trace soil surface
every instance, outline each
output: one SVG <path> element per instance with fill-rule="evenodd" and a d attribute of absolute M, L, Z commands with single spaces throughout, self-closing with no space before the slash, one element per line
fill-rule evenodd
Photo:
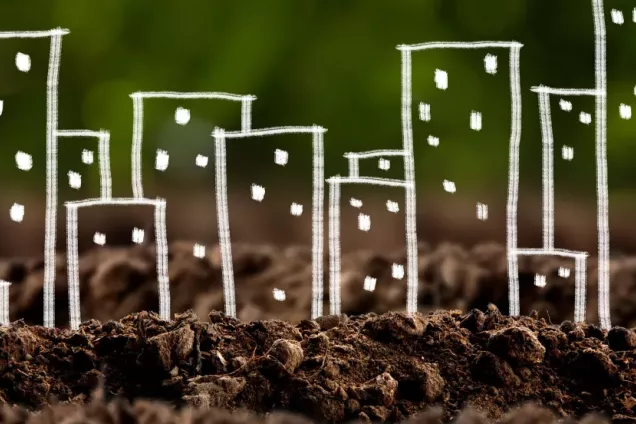
<path fill-rule="evenodd" d="M 523 257 L 519 268 L 522 318 L 508 318 L 508 281 L 505 248 L 498 244 L 483 244 L 467 249 L 454 244 L 419 245 L 419 314 L 405 315 L 406 281 L 392 278 L 392 264 L 405 262 L 404 251 L 384 256 L 368 251 L 342 256 L 341 316 L 324 316 L 311 321 L 311 252 L 308 248 L 234 245 L 233 254 L 238 320 L 222 313 L 224 300 L 219 249 L 209 247 L 204 258 L 193 257 L 193 242 L 172 243 L 169 261 L 173 322 L 163 322 L 154 313 L 158 308 L 154 245 L 94 249 L 81 256 L 79 266 L 83 325 L 77 333 L 62 328 L 68 325 L 68 287 L 64 254 L 57 259 L 56 304 L 56 329 L 42 328 L 43 267 L 42 259 L 9 259 L 0 261 L 0 279 L 10 281 L 10 327 L 0 327 L 0 403 L 21 406 L 4 412 L 1 422 L 55 422 L 57 416 L 73 416 L 77 422 L 144 422 L 307 422 L 296 417 L 262 414 L 282 410 L 300 414 L 313 421 L 445 422 L 457 418 L 466 407 L 482 415 L 465 412 L 458 422 L 467 423 L 488 421 L 548 423 L 557 418 L 601 412 L 616 422 L 636 422 L 636 332 L 636 297 L 636 257 L 614 257 L 611 264 L 611 307 L 613 328 L 609 333 L 597 327 L 596 260 L 587 258 L 587 324 L 573 324 L 574 271 L 572 262 L 551 257 Z M 528 409 L 506 417 L 509 410 L 529 402 L 541 405 L 551 412 Z M 324 313 L 329 314 L 328 260 L 325 261 Z M 228 415 L 208 409 L 247 410 L 258 415 Z M 25 411 L 39 411 L 53 401 L 62 404 L 28 419 Z M 366 276 L 378 279 L 372 292 L 363 289 Z M 536 274 L 546 275 L 547 286 L 538 288 L 534 283 Z M 283 302 L 273 297 L 275 288 L 286 292 Z M 103 399 L 91 396 L 100 386 Z M 153 407 L 142 399 L 164 402 Z M 422 412 L 437 405 L 442 412 Z"/>
<path fill-rule="evenodd" d="M 298 413 L 316 421 L 339 422 L 354 420 L 389 422 L 400 422 L 433 406 L 443 407 L 442 421 L 454 420 L 464 408 L 472 408 L 491 420 L 500 419 L 513 407 L 532 401 L 550 409 L 558 417 L 579 417 L 597 411 L 618 422 L 634 422 L 636 407 L 636 332 L 618 326 L 607 333 L 593 325 L 576 325 L 567 321 L 555 327 L 533 313 L 530 317 L 509 318 L 492 305 L 484 311 L 441 311 L 425 315 L 396 312 L 350 316 L 326 316 L 293 324 L 275 320 L 244 322 L 212 311 L 204 323 L 192 313 L 177 315 L 172 322 L 161 321 L 155 314 L 144 312 L 104 323 L 93 320 L 83 323 L 78 332 L 29 326 L 19 321 L 0 329 L 0 402 L 40 410 L 52 399 L 62 403 L 87 404 L 96 388 L 101 387 L 106 399 L 155 399 L 174 407 L 220 408 L 232 411 L 243 409 L 259 414 L 280 410 Z M 543 422 L 526 418 L 523 422 Z"/>
<path fill-rule="evenodd" d="M 492 302 L 504 313 L 509 312 L 507 267 L 505 247 L 497 244 L 480 244 L 468 249 L 452 244 L 432 246 L 421 244 L 419 250 L 419 310 L 424 313 L 438 309 L 459 309 L 466 312 L 474 308 L 484 309 Z M 233 251 L 237 317 L 242 320 L 279 319 L 295 324 L 311 316 L 312 292 L 311 250 L 303 247 L 278 248 L 273 246 L 235 245 Z M 156 279 L 154 245 L 127 247 L 104 247 L 89 251 L 79 257 L 82 320 L 93 318 L 103 322 L 141 311 L 158 311 L 159 300 Z M 381 313 L 406 309 L 406 279 L 398 280 L 392 278 L 392 263 L 405 263 L 405 254 L 380 255 L 370 251 L 362 251 L 342 256 L 341 312 L 346 314 Z M 218 247 L 208 247 L 206 257 L 200 259 L 193 256 L 193 242 L 175 242 L 170 247 L 169 267 L 171 291 L 171 312 L 182 313 L 191 309 L 204 321 L 211 310 L 224 310 L 224 294 L 221 273 L 221 261 Z M 538 256 L 521 258 L 519 269 L 521 313 L 526 315 L 535 310 L 550 322 L 557 323 L 574 319 L 575 290 L 573 260 Z M 10 281 L 10 320 L 24 319 L 27 324 L 41 325 L 43 321 L 43 261 L 39 259 L 0 259 L 0 279 Z M 612 324 L 629 328 L 636 327 L 636 285 L 636 257 L 625 256 L 612 258 L 610 295 Z M 56 301 L 56 327 L 68 326 L 68 290 L 65 254 L 60 254 L 57 260 Z M 590 256 L 587 262 L 587 322 L 598 323 L 597 302 L 596 259 Z M 329 314 L 329 262 L 325 260 L 323 314 Z M 377 278 L 374 292 L 363 290 L 366 276 Z M 546 275 L 546 287 L 536 287 L 535 274 Z M 274 288 L 285 291 L 285 300 L 280 302 L 272 295 Z M 558 274 L 561 267 L 569 269 L 569 276 L 564 278 Z"/>

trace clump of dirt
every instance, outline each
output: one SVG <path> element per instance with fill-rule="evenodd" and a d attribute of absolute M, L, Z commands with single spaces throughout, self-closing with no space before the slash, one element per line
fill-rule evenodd
<path fill-rule="evenodd" d="M 303 320 L 296 325 L 274 320 L 243 322 L 219 312 L 209 313 L 208 322 L 202 322 L 191 312 L 178 315 L 170 322 L 161 321 L 154 313 L 143 312 L 110 322 L 86 321 L 77 332 L 29 326 L 21 322 L 0 329 L 0 402 L 39 411 L 53 398 L 62 403 L 87 404 L 95 387 L 102 387 L 105 397 L 130 400 L 151 399 L 165 402 L 173 407 L 220 408 L 231 411 L 248 410 L 259 415 L 279 410 L 297 413 L 315 421 L 342 422 L 353 420 L 388 422 L 401 422 L 437 405 L 444 409 L 439 418 L 445 422 L 458 417 L 463 409 L 471 408 L 490 420 L 502 419 L 512 408 L 530 402 L 549 408 L 556 417 L 580 417 L 596 411 L 616 420 L 636 419 L 636 350 L 630 347 L 634 336 L 632 330 L 617 328 L 608 333 L 593 326 L 566 322 L 556 327 L 535 316 L 513 318 L 505 316 L 492 304 L 484 311 L 438 311 L 427 315 L 395 312 Z M 551 422 L 546 418 L 536 418 L 536 422 Z"/>
<path fill-rule="evenodd" d="M 505 247 L 486 243 L 468 249 L 452 244 L 442 244 L 433 248 L 425 244 L 419 245 L 419 306 L 422 313 L 438 309 L 485 309 L 490 302 L 503 311 L 508 311 L 508 279 Z M 263 319 L 281 319 L 295 324 L 310 317 L 312 280 L 311 250 L 303 247 L 279 248 L 272 246 L 234 245 L 233 251 L 234 272 L 238 318 L 247 321 Z M 82 319 L 94 318 L 103 322 L 141 311 L 157 311 L 159 306 L 154 245 L 140 246 L 115 248 L 104 247 L 83 253 L 79 263 Z M 381 313 L 404 310 L 406 303 L 406 279 L 398 280 L 392 278 L 392 264 L 405 262 L 405 252 L 397 252 L 393 255 L 380 255 L 367 251 L 345 254 L 342 259 L 341 288 L 341 312 L 346 314 Z M 224 300 L 219 247 L 209 247 L 207 256 L 200 259 L 193 256 L 193 242 L 175 242 L 170 247 L 169 267 L 171 290 L 171 311 L 181 313 L 191 309 L 204 321 L 209 310 L 224 310 Z M 573 264 L 566 259 L 551 257 L 520 257 L 519 269 L 521 313 L 526 314 L 533 310 L 554 323 L 574 318 L 575 288 L 573 270 L 568 277 L 560 276 L 559 269 L 565 267 L 572 269 Z M 24 319 L 27 324 L 43 324 L 43 260 L 0 260 L 0 278 L 14 283 L 10 289 L 10 320 Z M 629 328 L 636 327 L 636 298 L 631 295 L 636 289 L 636 258 L 622 257 L 611 261 L 611 315 L 613 324 Z M 56 302 L 56 325 L 61 328 L 68 324 L 68 286 L 65 254 L 57 257 Z M 597 304 L 596 260 L 590 257 L 587 264 L 587 322 L 598 323 Z M 324 277 L 323 310 L 329 311 L 329 277 L 327 272 Z M 465 326 L 472 331 L 482 326 L 481 316 L 471 316 Z M 377 279 L 375 291 L 371 292 L 362 289 L 367 275 Z M 547 285 L 541 288 L 534 285 L 535 274 L 546 275 Z M 285 290 L 286 299 L 282 303 L 272 296 L 273 289 Z"/>

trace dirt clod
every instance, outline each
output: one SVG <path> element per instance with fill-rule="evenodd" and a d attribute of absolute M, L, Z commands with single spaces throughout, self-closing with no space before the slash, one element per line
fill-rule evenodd
<path fill-rule="evenodd" d="M 274 342 L 269 352 L 270 357 L 274 358 L 280 362 L 290 373 L 294 373 L 295 371 L 302 362 L 304 358 L 303 350 L 299 342 L 281 339 L 280 339 Z"/>
<path fill-rule="evenodd" d="M 390 342 L 401 341 L 405 341 L 422 335 L 426 329 L 427 325 L 427 321 L 419 314 L 413 315 L 402 314 L 393 312 L 382 315 L 368 321 L 364 328 L 369 336 L 378 341 L 385 341 Z"/>
<path fill-rule="evenodd" d="M 504 360 L 489 352 L 485 351 L 478 354 L 471 367 L 472 375 L 480 381 L 499 387 L 516 386 L 520 384 L 519 377 L 514 372 L 508 363 Z"/>
<path fill-rule="evenodd" d="M 146 354 L 154 359 L 161 366 L 163 370 L 168 371 L 181 362 L 185 360 L 192 352 L 194 345 L 195 332 L 190 327 L 186 326 L 179 329 L 152 337 L 147 342 L 147 349 Z"/>
<path fill-rule="evenodd" d="M 520 366 L 541 363 L 544 357 L 545 349 L 530 329 L 523 327 L 516 327 L 501 330 L 492 334 L 488 342 L 488 349 L 502 358 L 516 365 Z"/>
<path fill-rule="evenodd" d="M 607 337 L 609 344 L 610 349 L 617 351 L 625 351 L 630 350 L 636 348 L 636 334 L 634 331 L 621 327 L 613 327 L 608 333 Z"/>

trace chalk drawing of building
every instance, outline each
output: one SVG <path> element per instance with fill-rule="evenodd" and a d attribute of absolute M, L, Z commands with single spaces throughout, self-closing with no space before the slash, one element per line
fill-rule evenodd
<path fill-rule="evenodd" d="M 378 169 L 386 171 L 397 162 L 400 169 L 406 169 L 405 163 L 410 160 L 407 149 L 401 150 L 373 150 L 361 152 L 351 152 L 344 155 L 348 162 L 349 174 L 345 176 L 335 176 L 326 180 L 329 187 L 329 285 L 330 313 L 336 315 L 341 313 L 341 261 L 342 253 L 340 244 L 342 235 L 341 227 L 342 189 L 346 186 L 358 186 L 393 187 L 399 190 L 405 189 L 401 196 L 408 197 L 409 190 L 412 186 L 412 181 L 389 178 L 383 178 L 373 175 L 360 175 L 360 161 L 376 161 Z M 406 271 L 411 271 L 409 258 L 413 248 L 417 251 L 417 239 L 414 233 L 407 234 L 407 259 L 406 270 L 404 270 L 404 264 L 394 264 L 399 270 L 399 280 L 407 275 L 407 289 L 406 310 L 414 313 L 417 309 L 416 301 L 417 291 L 417 267 L 415 273 Z M 358 229 L 362 231 L 370 231 L 372 217 L 360 212 L 358 219 Z M 387 198 L 387 207 L 390 212 L 396 213 L 400 208 L 398 202 Z M 373 291 L 375 287 L 375 280 L 369 276 L 364 285 L 365 290 Z M 355 197 L 345 203 L 355 208 L 362 208 L 362 202 Z"/>
<path fill-rule="evenodd" d="M 44 90 L 46 91 L 46 117 L 39 117 L 46 122 L 46 134 L 42 144 L 46 149 L 46 200 L 45 221 L 44 254 L 44 325 L 48 327 L 54 327 L 54 301 L 56 226 L 57 208 L 57 158 L 58 124 L 57 104 L 58 100 L 58 84 L 62 37 L 69 32 L 64 29 L 59 28 L 46 31 L 34 31 L 0 32 L 0 40 L 37 40 L 49 43 L 49 58 Z M 19 72 L 26 73 L 32 71 L 32 61 L 28 50 L 15 52 L 15 66 Z M 33 165 L 32 152 L 16 151 L 16 160 L 18 169 L 25 171 L 31 170 Z M 22 222 L 25 214 L 29 214 L 29 205 L 14 203 L 9 212 L 11 219 L 18 223 Z M 6 119 L 8 111 L 15 110 L 14 105 L 9 101 L 3 98 L 0 102 L 0 114 L 4 114 Z M 8 303 L 8 295 L 9 285 L 3 283 L 3 295 Z M 3 312 L 8 313 L 8 304 L 3 304 Z"/>
<path fill-rule="evenodd" d="M 216 129 L 213 134 L 215 144 L 216 190 L 219 239 L 221 253 L 226 315 L 236 316 L 236 306 L 230 230 L 230 214 L 228 202 L 227 165 L 227 151 L 228 143 L 245 144 L 249 140 L 271 144 L 273 154 L 270 159 L 275 166 L 283 167 L 290 161 L 297 160 L 286 149 L 282 149 L 283 140 L 295 143 L 297 140 L 289 137 L 307 137 L 307 141 L 312 147 L 312 162 L 311 191 L 312 195 L 311 216 L 312 252 L 312 298 L 311 317 L 316 318 L 322 315 L 323 303 L 323 231 L 324 173 L 324 128 L 315 125 L 306 127 L 285 127 L 261 129 L 251 129 L 247 131 L 227 132 L 223 129 Z M 261 202 L 267 198 L 268 189 L 255 180 L 251 187 L 251 197 L 256 202 Z M 298 203 L 289 201 L 289 213 L 294 216 L 304 215 L 304 206 Z M 280 293 L 274 297 L 281 302 L 285 297 Z"/>
<path fill-rule="evenodd" d="M 154 214 L 154 226 L 155 232 L 157 277 L 159 294 L 159 314 L 162 319 L 171 320 L 170 309 L 170 295 L 168 265 L 168 247 L 166 233 L 166 202 L 162 199 L 124 198 L 98 198 L 76 201 L 66 202 L 67 216 L 67 261 L 70 327 L 74 330 L 78 330 L 81 320 L 78 238 L 79 211 L 91 207 L 104 207 L 115 206 L 119 207 L 134 206 L 152 207 Z M 101 245 L 105 243 L 104 234 L 95 234 L 94 242 Z"/>
<path fill-rule="evenodd" d="M 575 321 L 580 322 L 585 320 L 586 303 L 586 261 L 587 253 L 556 248 L 554 244 L 554 146 L 551 109 L 551 98 L 558 95 L 561 99 L 560 106 L 563 110 L 571 110 L 572 104 L 568 97 L 589 97 L 594 99 L 596 105 L 594 113 L 581 112 L 579 118 L 581 123 L 589 125 L 593 123 L 596 129 L 595 136 L 597 195 L 598 261 L 598 312 L 601 326 L 605 329 L 611 328 L 609 300 L 609 233 L 608 210 L 607 149 L 607 87 L 605 14 L 602 0 L 592 0 L 595 40 L 595 86 L 591 88 L 556 88 L 541 86 L 531 89 L 538 95 L 542 129 L 543 161 L 543 247 L 539 249 L 526 249 L 518 247 L 517 238 L 517 218 L 519 149 L 511 149 L 510 158 L 510 178 L 516 180 L 509 191 L 508 208 L 508 260 L 510 315 L 519 315 L 519 296 L 518 257 L 524 255 L 557 256 L 568 257 L 575 260 Z M 563 151 L 564 159 L 571 160 L 574 152 L 568 148 Z"/>

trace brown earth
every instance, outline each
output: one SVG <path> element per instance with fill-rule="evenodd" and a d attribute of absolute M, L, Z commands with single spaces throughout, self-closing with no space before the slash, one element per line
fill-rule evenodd
<path fill-rule="evenodd" d="M 446 243 L 433 247 L 420 244 L 418 300 L 420 311 L 425 313 L 440 308 L 468 311 L 474 308 L 484 309 L 491 302 L 504 312 L 509 311 L 507 266 L 504 246 L 496 244 L 480 244 L 469 249 Z M 233 252 L 237 309 L 237 317 L 242 320 L 277 319 L 296 323 L 311 316 L 311 251 L 303 247 L 280 248 L 267 245 L 235 245 Z M 157 311 L 159 302 L 156 279 L 154 245 L 127 247 L 105 247 L 91 250 L 81 256 L 79 265 L 82 319 L 94 318 L 103 322 L 141 311 Z M 406 281 L 391 278 L 391 267 L 394 262 L 404 263 L 404 252 L 382 255 L 367 250 L 343 255 L 342 261 L 341 312 L 346 314 L 381 313 L 406 309 Z M 177 242 L 170 246 L 169 268 L 171 285 L 171 309 L 173 313 L 181 313 L 191 309 L 204 321 L 211 310 L 224 310 L 224 294 L 221 276 L 221 263 L 218 248 L 208 247 L 206 258 L 198 259 L 192 255 L 193 242 Z M 568 278 L 558 277 L 559 267 L 572 267 L 572 261 L 551 257 L 523 257 L 519 265 L 520 281 L 521 314 L 529 314 L 533 309 L 549 321 L 557 323 L 574 318 L 574 270 Z M 14 283 L 10 289 L 10 320 L 24 319 L 27 324 L 43 324 L 43 261 L 32 259 L 0 260 L 0 278 Z M 636 298 L 630 295 L 636 291 L 636 257 L 615 257 L 611 263 L 611 323 L 629 328 L 636 327 Z M 57 261 L 56 304 L 56 325 L 63 328 L 68 322 L 68 291 L 65 255 L 60 254 Z M 587 269 L 587 322 L 598 323 L 597 306 L 596 260 L 590 257 Z M 323 314 L 329 314 L 328 261 L 325 262 Z M 366 276 L 377 277 L 375 292 L 363 291 L 363 283 Z M 541 289 L 533 284 L 536 273 L 547 275 L 547 286 Z M 276 288 L 286 291 L 286 301 L 280 302 L 273 298 L 272 291 Z"/>
<path fill-rule="evenodd" d="M 568 321 L 557 327 L 535 317 L 508 318 L 492 305 L 484 312 L 439 311 L 428 315 L 391 312 L 383 315 L 326 316 L 294 325 L 274 320 L 243 322 L 213 311 L 204 323 L 190 313 L 179 315 L 171 322 L 160 321 L 156 315 L 144 312 L 102 324 L 94 319 L 83 324 L 78 332 L 24 325 L 21 321 L 0 329 L 0 402 L 40 410 L 53 398 L 62 403 L 85 404 L 100 384 L 105 397 L 130 400 L 155 399 L 174 407 L 220 408 L 232 411 L 243 409 L 259 414 L 280 410 L 298 413 L 316 421 L 341 422 L 352 420 L 399 422 L 437 405 L 443 407 L 442 421 L 453 420 L 464 408 L 472 408 L 491 420 L 500 418 L 514 406 L 531 402 L 541 404 L 559 416 L 581 417 L 594 411 L 620 422 L 633 422 L 636 416 L 636 333 L 619 327 L 607 333 L 592 325 L 575 325 Z M 514 422 L 543 422 L 530 416 L 521 417 Z"/>
<path fill-rule="evenodd" d="M 102 248 L 87 252 L 80 259 L 82 317 L 86 320 L 79 332 L 28 325 L 42 323 L 42 260 L 6 260 L 0 263 L 0 278 L 11 281 L 10 306 L 12 326 L 0 328 L 0 402 L 37 412 L 53 400 L 66 404 L 85 405 L 101 380 L 106 401 L 153 399 L 167 403 L 155 410 L 169 422 L 255 420 L 278 420 L 278 416 L 243 418 L 208 412 L 191 412 L 207 416 L 197 419 L 166 413 L 168 407 L 246 409 L 259 415 L 278 410 L 296 412 L 316 421 L 342 422 L 351 420 L 399 422 L 437 405 L 443 407 L 442 422 L 456 418 L 466 407 L 477 411 L 489 420 L 508 422 L 551 422 L 552 418 L 534 410 L 503 418 L 510 409 L 530 401 L 548 408 L 558 417 L 571 416 L 579 418 L 590 412 L 602 412 L 617 422 L 636 422 L 636 332 L 636 302 L 628 297 L 636 283 L 636 258 L 618 257 L 612 260 L 612 315 L 615 328 L 608 333 L 592 324 L 558 323 L 573 316 L 574 292 L 573 277 L 560 278 L 558 268 L 572 265 L 556 258 L 536 257 L 520 262 L 521 311 L 531 316 L 506 318 L 508 289 L 505 250 L 497 244 L 483 244 L 467 249 L 447 243 L 433 248 L 420 244 L 420 313 L 411 316 L 397 311 L 405 309 L 405 282 L 391 279 L 391 263 L 405 260 L 403 252 L 385 256 L 363 251 L 342 257 L 342 315 L 308 320 L 311 306 L 311 251 L 301 247 L 234 246 L 234 263 L 238 320 L 218 312 L 224 305 L 219 252 L 211 247 L 203 260 L 192 256 L 192 243 L 182 242 L 170 246 L 170 273 L 173 321 L 166 323 L 149 311 L 157 310 L 158 300 L 153 246 Z M 98 402 L 71 412 L 66 405 L 38 417 L 48 423 L 58 414 L 75 414 L 79 423 L 85 414 L 128 414 L 132 408 L 147 420 L 149 406 L 107 406 Z M 56 292 L 56 317 L 59 328 L 68 323 L 68 300 L 64 254 L 59 256 Z M 595 259 L 588 260 L 588 321 L 596 322 Z M 368 275 L 378 278 L 375 292 L 363 291 L 363 279 Z M 541 289 L 532 283 L 536 272 L 548 276 L 548 285 Z M 276 301 L 271 294 L 274 288 L 286 290 L 285 302 Z M 327 275 L 325 276 L 324 313 L 329 314 Z M 458 423 L 487 422 L 467 414 Z M 15 417 L 0 422 L 24 422 L 22 413 L 14 409 Z M 423 422 L 440 421 L 430 415 Z M 105 422 L 135 422 L 114 419 Z M 296 422 L 286 416 L 281 421 Z"/>
<path fill-rule="evenodd" d="M 108 403 L 100 399 L 95 399 L 87 405 L 58 404 L 45 408 L 43 412 L 31 414 L 23 408 L 7 407 L 0 409 L 0 422 L 15 424 L 47 424 L 63 422 L 70 424 L 90 422 L 96 424 L 106 423 L 173 424 L 253 424 L 312 424 L 313 421 L 301 415 L 278 411 L 263 416 L 247 412 L 235 413 L 213 408 L 184 408 L 176 410 L 163 403 L 150 401 L 137 401 L 132 404 L 121 400 Z M 496 422 L 501 424 L 526 423 L 538 424 L 575 423 L 575 420 L 559 420 L 550 410 L 530 404 L 513 410 Z M 405 420 L 403 424 L 439 424 L 442 420 L 442 410 L 438 408 L 431 408 L 409 419 Z M 470 409 L 462 412 L 455 422 L 459 424 L 486 424 L 490 421 L 478 412 Z M 586 424 L 605 424 L 610 421 L 598 414 L 590 414 L 579 422 Z M 369 420 L 352 420 L 351 423 L 365 423 Z"/>

